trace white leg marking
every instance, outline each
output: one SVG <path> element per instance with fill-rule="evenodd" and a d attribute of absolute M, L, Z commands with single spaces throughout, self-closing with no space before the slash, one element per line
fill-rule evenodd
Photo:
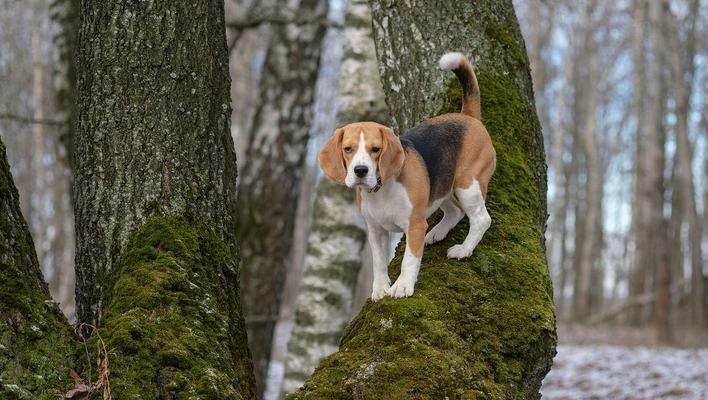
<path fill-rule="evenodd" d="M 409 249 L 407 245 L 406 248 L 401 266 L 401 272 L 398 278 L 390 288 L 388 292 L 389 295 L 395 298 L 407 297 L 412 295 L 419 271 L 421 262 L 421 258 L 414 256 Z"/>
<path fill-rule="evenodd" d="M 444 212 L 444 217 L 425 235 L 425 244 L 432 244 L 444 239 L 452 228 L 461 220 L 464 214 L 453 202 L 452 200 L 448 198 L 442 203 L 440 207 Z"/>
<path fill-rule="evenodd" d="M 378 228 L 368 228 L 368 238 L 372 255 L 373 277 L 373 284 L 371 297 L 374 302 L 378 301 L 386 295 L 390 285 L 390 281 L 388 275 L 386 257 L 386 249 L 388 245 L 389 234 L 385 230 Z"/>
<path fill-rule="evenodd" d="M 469 188 L 463 189 L 455 189 L 455 194 L 457 198 L 469 219 L 470 224 L 470 228 L 467 236 L 463 243 L 450 247 L 447 253 L 448 257 L 460 259 L 470 256 L 477 245 L 491 224 L 491 218 L 488 213 L 485 206 L 484 200 L 477 181 L 475 180 Z"/>

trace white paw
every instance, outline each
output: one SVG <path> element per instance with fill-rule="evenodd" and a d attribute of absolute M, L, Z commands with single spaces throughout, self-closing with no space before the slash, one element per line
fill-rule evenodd
<path fill-rule="evenodd" d="M 391 297 L 397 298 L 408 297 L 412 295 L 414 291 L 415 281 L 403 276 L 399 276 L 399 277 L 387 292 Z"/>
<path fill-rule="evenodd" d="M 379 283 L 374 281 L 372 293 L 371 297 L 372 301 L 376 302 L 378 301 L 387 295 L 390 287 L 390 284 L 387 282 Z"/>
<path fill-rule="evenodd" d="M 471 255 L 473 249 L 470 249 L 460 244 L 452 246 L 448 249 L 447 254 L 448 258 L 453 258 L 460 259 L 465 258 Z"/>
<path fill-rule="evenodd" d="M 437 229 L 437 226 L 436 226 L 426 234 L 425 239 L 425 244 L 432 244 L 438 242 L 442 240 L 446 237 L 446 233 L 443 233 L 441 229 Z"/>

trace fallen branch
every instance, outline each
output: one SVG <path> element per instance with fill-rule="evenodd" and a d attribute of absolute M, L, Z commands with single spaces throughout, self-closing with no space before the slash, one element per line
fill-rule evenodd
<path fill-rule="evenodd" d="M 646 293 L 640 295 L 634 296 L 627 299 L 623 302 L 615 305 L 602 312 L 590 317 L 587 322 L 590 324 L 596 324 L 604 322 L 611 319 L 636 306 L 642 306 L 653 303 L 655 299 L 655 293 Z M 673 297 L 678 293 L 683 290 L 688 283 L 687 279 L 682 279 L 682 280 L 674 283 L 671 288 L 670 292 Z"/>

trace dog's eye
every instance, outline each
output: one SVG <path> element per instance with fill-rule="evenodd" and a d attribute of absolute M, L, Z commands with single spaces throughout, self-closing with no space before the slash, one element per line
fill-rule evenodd
<path fill-rule="evenodd" d="M 371 153 L 378 153 L 381 149 L 378 147 L 372 147 L 371 151 L 373 152 Z"/>
<path fill-rule="evenodd" d="M 350 147 L 346 147 L 343 149 L 345 153 L 350 153 L 352 152 L 352 148 Z"/>

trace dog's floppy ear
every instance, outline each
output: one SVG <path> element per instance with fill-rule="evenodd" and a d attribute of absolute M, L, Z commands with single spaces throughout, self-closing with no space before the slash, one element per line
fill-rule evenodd
<path fill-rule="evenodd" d="M 320 152 L 318 158 L 322 170 L 329 179 L 338 184 L 343 184 L 346 176 L 346 169 L 342 151 L 342 141 L 344 129 L 342 128 L 337 128 Z"/>
<path fill-rule="evenodd" d="M 379 128 L 383 138 L 383 145 L 381 154 L 378 161 L 378 168 L 380 175 L 382 181 L 386 181 L 389 177 L 397 176 L 402 168 L 404 163 L 405 156 L 403 148 L 399 139 L 390 128 L 386 127 Z"/>

